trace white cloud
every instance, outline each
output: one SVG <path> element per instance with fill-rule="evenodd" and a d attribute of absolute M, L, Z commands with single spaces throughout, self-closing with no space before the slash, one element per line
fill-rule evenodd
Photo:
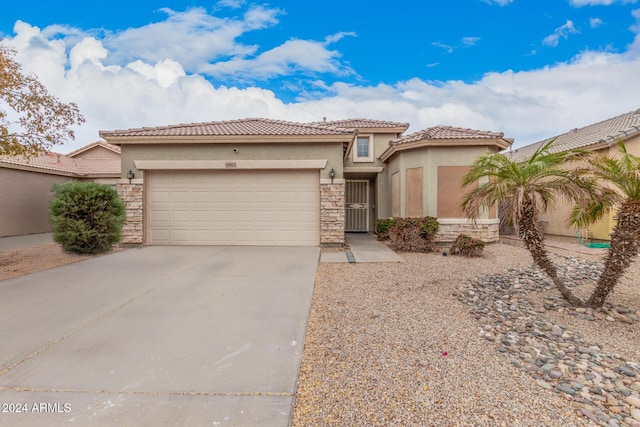
<path fill-rule="evenodd" d="M 503 7 L 504 6 L 506 6 L 513 2 L 513 0 L 481 0 L 484 2 L 490 4 L 496 4 Z"/>
<path fill-rule="evenodd" d="M 352 70 L 340 64 L 338 60 L 340 56 L 339 52 L 326 49 L 326 44 L 308 40 L 300 40 L 292 39 L 251 59 L 233 59 L 229 61 L 223 61 L 199 67 L 201 72 L 219 78 L 226 76 L 232 80 L 240 80 L 267 79 L 273 77 L 292 74 L 299 71 L 322 73 L 331 73 L 341 75 L 351 74 Z"/>
<path fill-rule="evenodd" d="M 591 28 L 595 28 L 599 27 L 603 25 L 603 21 L 599 18 L 590 18 L 589 23 L 590 21 L 590 26 Z"/>
<path fill-rule="evenodd" d="M 445 44 L 440 42 L 432 42 L 432 45 L 443 49 L 448 53 L 452 53 L 454 51 L 454 47 L 450 45 Z"/>
<path fill-rule="evenodd" d="M 472 46 L 476 45 L 481 38 L 479 37 L 463 37 L 462 40 L 463 45 L 466 46 Z"/>
<path fill-rule="evenodd" d="M 575 7 L 590 6 L 594 6 L 599 5 L 608 6 L 617 3 L 627 4 L 631 3 L 635 3 L 639 0 L 570 0 L 570 4 Z"/>
<path fill-rule="evenodd" d="M 237 9 L 243 6 L 246 2 L 245 0 L 219 0 L 216 4 L 216 6 L 221 7 L 227 7 L 233 9 Z"/>
<path fill-rule="evenodd" d="M 59 149 L 64 153 L 98 139 L 98 130 L 229 119 L 257 116 L 296 121 L 367 117 L 412 123 L 410 131 L 441 124 L 505 132 L 507 137 L 516 137 L 516 147 L 639 108 L 640 78 L 640 39 L 638 26 L 634 27 L 636 38 L 625 53 L 586 51 L 568 62 L 529 71 L 489 73 L 473 84 L 457 81 L 431 82 L 416 78 L 398 82 L 372 86 L 342 83 L 327 84 L 318 78 L 310 92 L 304 92 L 296 102 L 285 103 L 271 91 L 256 87 L 239 88 L 212 83 L 199 74 L 190 72 L 183 63 L 168 56 L 152 60 L 139 57 L 123 63 L 115 63 L 111 58 L 116 50 L 98 37 L 85 37 L 72 45 L 58 38 L 46 37 L 45 32 L 20 21 L 15 26 L 16 36 L 7 39 L 17 50 L 17 58 L 27 71 L 35 73 L 52 92 L 66 102 L 77 102 L 88 123 L 76 129 L 77 140 Z M 338 62 L 340 53 L 326 48 L 337 36 L 328 36 L 324 41 L 293 40 L 241 62 L 223 61 L 210 65 L 224 64 L 235 72 L 241 71 L 251 78 L 251 69 L 246 65 L 258 66 L 256 73 L 294 73 L 288 81 L 292 84 L 313 72 L 338 74 L 351 71 Z M 633 15 L 640 21 L 640 10 Z"/>
<path fill-rule="evenodd" d="M 574 25 L 573 21 L 567 19 L 566 23 L 559 27 L 554 30 L 554 33 L 548 36 L 543 39 L 543 43 L 550 46 L 555 47 L 558 45 L 560 38 L 567 39 L 569 34 L 574 34 L 578 33 Z"/>
<path fill-rule="evenodd" d="M 236 40 L 246 32 L 267 28 L 277 24 L 280 11 L 260 6 L 251 6 L 241 18 L 234 19 L 217 17 L 209 14 L 202 8 L 193 8 L 181 13 L 166 8 L 161 10 L 168 15 L 165 20 L 107 35 L 104 40 L 104 44 L 109 50 L 111 63 L 122 64 L 138 59 L 151 62 L 156 62 L 167 58 L 177 61 L 189 71 L 196 71 L 199 65 L 230 56 L 242 56 L 254 53 L 258 47 L 243 45 Z"/>

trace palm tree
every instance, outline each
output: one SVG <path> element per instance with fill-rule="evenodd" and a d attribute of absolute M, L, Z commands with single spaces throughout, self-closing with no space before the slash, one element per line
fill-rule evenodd
<path fill-rule="evenodd" d="M 589 307 L 598 308 L 602 306 L 630 265 L 638 254 L 640 249 L 640 157 L 627 152 L 624 142 L 618 142 L 618 156 L 614 158 L 595 154 L 588 159 L 589 171 L 592 177 L 612 186 L 617 190 L 593 198 L 587 203 L 575 206 L 571 215 L 570 222 L 577 225 L 585 225 L 601 218 L 613 208 L 617 208 L 616 219 L 616 224 L 611 235 L 611 247 L 607 253 L 603 272 L 598 281 L 596 288 L 586 303 Z"/>
<path fill-rule="evenodd" d="M 498 203 L 505 209 L 516 232 L 524 242 L 534 261 L 550 278 L 567 301 L 574 306 L 583 306 L 582 301 L 571 292 L 559 277 L 556 269 L 548 255 L 544 242 L 545 238 L 538 224 L 539 216 L 558 198 L 563 198 L 568 201 L 583 204 L 591 194 L 601 192 L 593 179 L 584 176 L 584 168 L 567 168 L 567 162 L 580 159 L 586 153 L 578 152 L 550 153 L 549 148 L 555 140 L 551 140 L 537 149 L 530 158 L 522 162 L 517 162 L 502 153 L 487 154 L 477 159 L 462 181 L 463 188 L 478 182 L 477 187 L 465 194 L 462 205 L 465 213 L 469 218 L 476 219 L 481 209 L 485 209 Z"/>

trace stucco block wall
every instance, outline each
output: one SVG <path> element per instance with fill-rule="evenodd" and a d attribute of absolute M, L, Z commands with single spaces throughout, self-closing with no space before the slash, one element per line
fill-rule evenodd
<path fill-rule="evenodd" d="M 461 147 L 425 147 L 399 152 L 390 159 L 384 174 L 387 184 L 388 194 L 383 194 L 379 196 L 387 198 L 382 200 L 391 200 L 391 177 L 394 173 L 399 172 L 400 188 L 399 194 L 400 206 L 399 216 L 407 216 L 407 196 L 406 192 L 407 186 L 407 169 L 422 167 L 423 185 L 423 215 L 437 217 L 438 196 L 438 166 L 470 166 L 478 157 L 490 152 L 495 152 L 495 149 L 484 146 L 465 146 Z M 387 212 L 381 211 L 381 215 L 391 216 L 391 209 Z M 466 191 L 460 188 L 460 196 Z M 484 213 L 481 217 L 488 217 L 488 213 Z"/>
<path fill-rule="evenodd" d="M 327 160 L 327 166 L 320 171 L 321 178 L 329 178 L 330 169 L 334 169 L 336 173 L 336 178 L 343 178 L 343 148 L 342 143 L 302 143 L 294 143 L 252 144 L 248 143 L 210 144 L 188 144 L 180 143 L 168 145 L 164 144 L 126 144 L 121 147 L 122 170 L 121 177 L 125 179 L 129 170 L 135 173 L 136 177 L 142 177 L 142 171 L 137 170 L 134 163 L 135 160 L 227 160 L 231 161 L 242 160 Z M 234 152 L 234 148 L 238 148 L 238 152 Z"/>
<path fill-rule="evenodd" d="M 0 226 L 0 236 L 10 236 L 49 232 L 53 231 L 48 218 L 48 208 L 53 196 L 51 189 L 53 184 L 71 181 L 71 177 L 34 172 L 4 167 L 0 167 Z"/>
<path fill-rule="evenodd" d="M 352 151 L 348 157 L 344 162 L 344 167 L 379 167 L 387 165 L 377 158 L 389 147 L 389 141 L 396 139 L 398 134 L 394 133 L 386 133 L 370 134 L 364 131 L 363 130 L 362 135 L 373 135 L 373 162 L 353 162 L 353 152 L 355 149 L 355 143 L 352 149 Z"/>

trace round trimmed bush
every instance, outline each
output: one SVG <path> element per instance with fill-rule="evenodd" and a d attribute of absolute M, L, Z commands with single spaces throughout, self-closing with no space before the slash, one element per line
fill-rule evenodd
<path fill-rule="evenodd" d="M 53 228 L 53 237 L 55 242 L 60 243 L 65 251 L 80 254 L 93 254 L 105 252 L 111 250 L 113 244 L 120 241 L 122 227 L 125 221 L 125 208 L 115 189 L 109 186 L 92 182 L 69 182 L 62 184 L 55 184 L 52 188 L 55 193 L 49 208 L 49 218 Z"/>

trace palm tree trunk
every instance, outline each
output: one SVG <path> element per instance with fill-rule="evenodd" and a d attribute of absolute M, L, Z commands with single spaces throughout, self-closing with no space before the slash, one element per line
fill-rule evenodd
<path fill-rule="evenodd" d="M 617 223 L 611 236 L 611 246 L 605 258 L 605 263 L 604 270 L 598 281 L 598 284 L 586 304 L 586 305 L 593 308 L 598 308 L 602 307 L 608 296 L 614 289 L 632 262 L 638 254 L 640 249 L 640 201 L 624 202 L 617 215 Z"/>
<path fill-rule="evenodd" d="M 563 296 L 572 306 L 581 307 L 585 304 L 572 293 L 559 277 L 556 269 L 549 257 L 544 242 L 544 235 L 539 229 L 537 224 L 534 205 L 530 202 L 525 202 L 518 225 L 518 229 L 519 235 L 525 243 L 536 265 L 546 273 Z"/>

